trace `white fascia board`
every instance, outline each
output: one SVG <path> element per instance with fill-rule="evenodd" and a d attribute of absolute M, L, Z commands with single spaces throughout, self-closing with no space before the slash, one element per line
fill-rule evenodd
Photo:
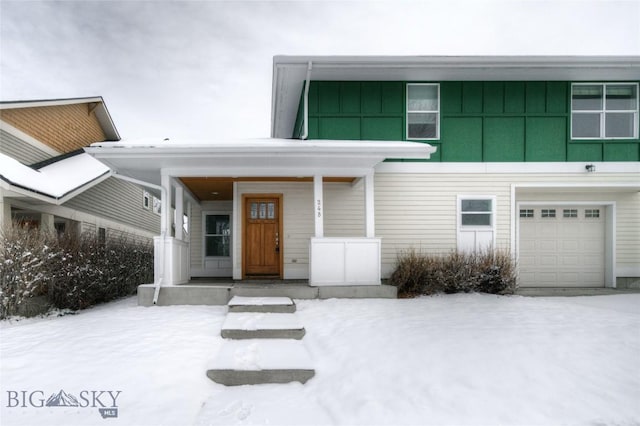
<path fill-rule="evenodd" d="M 63 99 L 45 100 L 23 101 L 18 101 L 0 102 L 0 109 L 7 109 L 30 108 L 38 107 L 57 106 L 78 104 L 95 102 L 102 103 L 103 101 L 102 97 L 97 97 L 77 98 Z"/>
<path fill-rule="evenodd" d="M 634 173 L 640 173 L 640 162 L 588 162 L 514 162 L 510 163 L 504 162 L 471 163 L 443 162 L 408 163 L 398 162 L 388 162 L 379 164 L 376 168 L 376 173 L 445 173 L 476 174 L 566 174 L 584 174 L 591 177 L 604 173 L 619 173 L 623 174 Z M 596 168 L 596 172 L 588 173 L 585 168 L 586 164 L 593 164 Z"/>
<path fill-rule="evenodd" d="M 209 168 L 197 168 L 188 167 L 184 168 L 165 168 L 161 170 L 161 174 L 179 177 L 200 177 L 204 176 L 227 177 L 233 178 L 238 177 L 309 177 L 316 174 L 326 177 L 360 177 L 365 176 L 371 172 L 372 168 L 323 168 L 311 169 L 308 167 L 295 167 L 283 169 L 275 169 L 271 167 L 260 168 L 252 167 L 234 167 L 222 168 L 216 167 L 215 169 Z"/>

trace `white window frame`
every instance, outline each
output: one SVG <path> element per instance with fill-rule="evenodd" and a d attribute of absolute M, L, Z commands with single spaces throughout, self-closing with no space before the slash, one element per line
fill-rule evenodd
<path fill-rule="evenodd" d="M 233 213 L 229 211 L 202 211 L 202 256 L 203 260 L 208 259 L 229 259 L 233 257 L 233 234 L 234 230 L 233 225 Z M 206 237 L 209 235 L 219 235 L 217 234 L 206 234 L 206 217 L 210 215 L 229 216 L 229 256 L 206 256 Z"/>
<path fill-rule="evenodd" d="M 496 239 L 497 195 L 467 194 L 463 195 L 457 195 L 457 207 L 456 214 L 457 222 L 456 226 L 457 242 L 458 247 L 460 250 L 461 238 L 461 234 L 464 232 L 485 232 L 490 231 L 492 235 L 491 247 L 496 247 Z M 491 200 L 491 216 L 490 225 L 462 225 L 462 200 Z M 467 214 L 470 212 L 465 212 L 463 213 Z M 488 212 L 481 212 L 485 214 Z"/>
<path fill-rule="evenodd" d="M 625 140 L 638 139 L 639 131 L 639 126 L 638 119 L 640 108 L 640 93 L 638 83 L 632 82 L 582 82 L 571 84 L 570 102 L 571 106 L 570 124 L 571 128 L 571 140 Z M 636 101 L 635 110 L 608 110 L 606 107 L 606 94 L 607 86 L 615 86 L 617 85 L 632 85 L 636 87 Z M 602 87 L 602 108 L 597 110 L 582 110 L 574 111 L 573 106 L 573 99 L 574 87 L 579 86 L 587 86 L 589 85 L 594 86 L 598 85 Z M 632 137 L 606 137 L 606 113 L 629 113 L 633 112 L 633 120 L 634 126 Z M 600 135 L 596 137 L 575 137 L 573 131 L 573 118 L 574 114 L 600 114 Z"/>
<path fill-rule="evenodd" d="M 147 210 L 151 210 L 151 207 L 152 203 L 150 194 L 146 191 L 143 191 L 142 196 L 142 203 L 143 209 Z"/>
<path fill-rule="evenodd" d="M 439 83 L 406 83 L 405 92 L 405 124 L 406 140 L 439 140 L 440 138 L 440 85 Z M 409 86 L 435 86 L 437 91 L 437 110 L 409 110 Z M 409 137 L 409 117 L 410 113 L 428 113 L 436 115 L 436 136 L 432 138 L 425 138 L 421 137 L 417 138 L 413 137 Z"/>

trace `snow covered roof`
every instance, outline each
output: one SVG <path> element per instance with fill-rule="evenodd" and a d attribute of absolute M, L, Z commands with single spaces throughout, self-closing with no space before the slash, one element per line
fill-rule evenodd
<path fill-rule="evenodd" d="M 302 89 L 310 65 L 310 80 L 357 81 L 525 81 L 568 81 L 637 80 L 640 73 L 640 56 L 275 56 L 273 61 L 272 102 L 272 137 L 291 137 Z"/>
<path fill-rule="evenodd" d="M 78 152 L 74 155 L 65 155 L 58 157 L 58 161 L 48 161 L 41 167 L 30 167 L 0 152 L 0 185 L 6 190 L 60 204 L 88 188 L 88 185 L 98 183 L 110 175 L 110 169 L 99 161 L 84 152 Z"/>
<path fill-rule="evenodd" d="M 362 176 L 379 163 L 389 158 L 427 159 L 437 149 L 425 143 L 397 141 L 321 140 L 274 139 L 266 138 L 211 141 L 193 140 L 173 140 L 169 141 L 153 140 L 108 142 L 97 142 L 84 150 L 109 166 L 114 172 L 159 185 L 161 171 L 173 176 L 311 176 L 318 174 L 325 176 Z"/>
<path fill-rule="evenodd" d="M 108 140 L 120 140 L 120 136 L 103 99 L 100 95 L 94 97 L 69 98 L 61 99 L 31 100 L 7 101 L 0 101 L 0 110 L 5 109 L 9 109 L 30 108 L 69 105 L 80 104 L 95 103 L 96 107 L 94 113 Z"/>

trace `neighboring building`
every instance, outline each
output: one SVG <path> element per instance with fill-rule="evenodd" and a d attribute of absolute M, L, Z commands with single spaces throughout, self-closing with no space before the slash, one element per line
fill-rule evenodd
<path fill-rule="evenodd" d="M 113 177 L 108 168 L 84 152 L 82 148 L 92 143 L 107 140 L 120 140 L 102 97 L 87 98 L 6 102 L 0 102 L 0 224 L 13 220 L 27 225 L 72 232 L 92 232 L 105 239 L 125 233 L 136 238 L 151 238 L 159 233 L 159 214 L 152 211 L 153 196 L 138 186 Z"/>
<path fill-rule="evenodd" d="M 167 284 L 183 283 L 198 276 L 229 276 L 235 278 L 309 278 L 311 285 L 377 284 L 391 273 L 398 254 L 411 248 L 432 253 L 493 247 L 508 250 L 518 259 L 520 286 L 595 287 L 640 286 L 640 173 L 639 96 L 640 57 L 277 57 L 273 66 L 272 139 L 255 141 L 126 143 L 97 143 L 86 151 L 119 172 L 163 187 L 168 196 L 163 198 L 162 235 L 157 241 L 157 280 Z M 191 236 L 187 239 L 180 230 L 172 234 L 172 207 L 190 217 Z"/>

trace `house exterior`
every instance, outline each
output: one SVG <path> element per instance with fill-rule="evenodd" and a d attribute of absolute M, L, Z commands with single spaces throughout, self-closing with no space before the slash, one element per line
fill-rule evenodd
<path fill-rule="evenodd" d="M 117 172 L 163 190 L 161 236 L 156 238 L 156 283 L 166 285 L 185 283 L 192 277 L 207 277 L 308 279 L 312 286 L 377 285 L 392 272 L 399 253 L 411 249 L 433 253 L 494 248 L 509 250 L 517 261 L 521 287 L 627 287 L 640 285 L 640 220 L 639 57 L 324 57 L 276 56 L 273 62 L 272 139 L 251 141 L 106 142 L 92 145 L 87 151 Z M 190 225 L 189 237 L 173 221 L 177 217 Z"/>
<path fill-rule="evenodd" d="M 117 141 L 121 138 L 101 97 L 84 98 L 7 102 L 0 102 L 0 224 L 14 221 L 60 232 L 92 232 L 105 239 L 125 234 L 134 238 L 150 239 L 159 233 L 160 212 L 153 213 L 153 194 L 136 185 L 113 177 L 107 167 L 84 152 L 82 148 L 92 143 L 107 140 Z"/>

